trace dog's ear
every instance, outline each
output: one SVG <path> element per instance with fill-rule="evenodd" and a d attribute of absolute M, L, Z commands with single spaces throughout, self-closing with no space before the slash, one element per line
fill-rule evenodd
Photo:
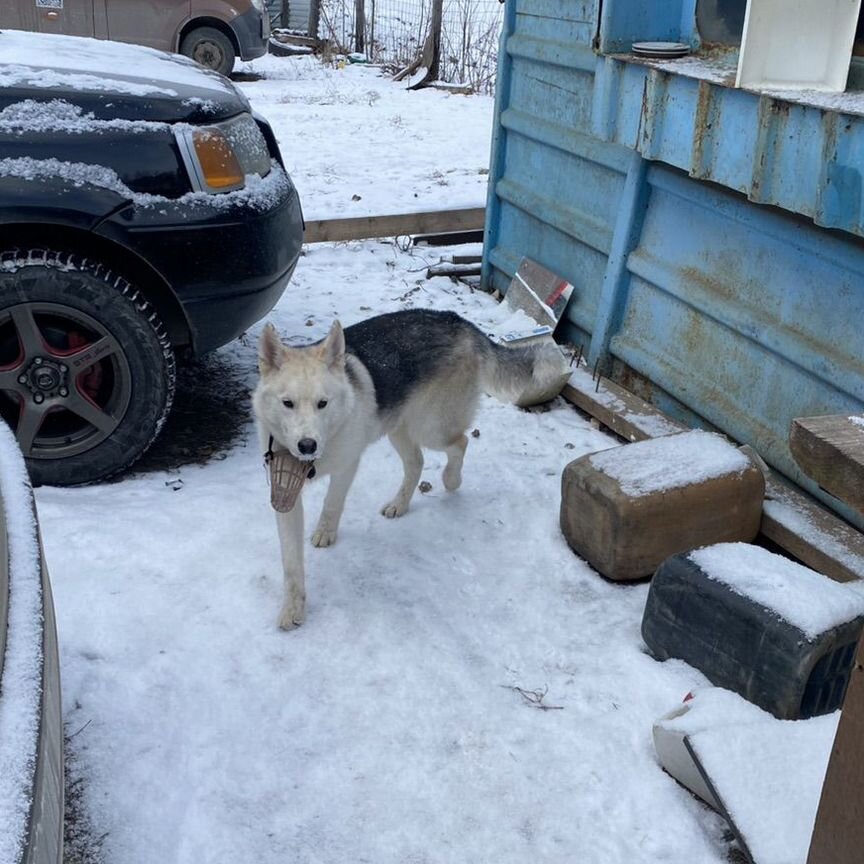
<path fill-rule="evenodd" d="M 337 319 L 332 325 L 330 330 L 323 344 L 324 355 L 327 365 L 331 368 L 340 368 L 344 367 L 346 346 L 343 330 L 339 321 Z"/>
<path fill-rule="evenodd" d="M 259 371 L 263 375 L 279 369 L 284 359 L 284 347 L 273 325 L 269 323 L 263 329 L 259 342 Z"/>

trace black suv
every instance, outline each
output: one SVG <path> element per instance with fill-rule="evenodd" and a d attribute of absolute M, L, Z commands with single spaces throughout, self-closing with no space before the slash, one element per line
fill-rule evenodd
<path fill-rule="evenodd" d="M 184 58 L 136 46 L 7 30 L 0 33 L 0 414 L 15 431 L 35 483 L 72 484 L 102 479 L 130 465 L 153 441 L 172 406 L 176 355 L 200 354 L 230 341 L 273 308 L 290 278 L 301 250 L 303 223 L 298 195 L 286 172 L 272 130 L 229 80 Z"/>

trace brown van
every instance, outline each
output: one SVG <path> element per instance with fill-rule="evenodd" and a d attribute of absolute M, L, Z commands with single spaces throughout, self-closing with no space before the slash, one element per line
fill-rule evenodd
<path fill-rule="evenodd" d="M 266 54 L 270 28 L 269 18 L 264 0 L 111 0 L 1 0 L 0 5 L 0 28 L 93 37 L 144 45 L 162 50 L 185 54 L 205 66 L 225 74 L 231 72 L 236 55 L 246 61 Z"/>

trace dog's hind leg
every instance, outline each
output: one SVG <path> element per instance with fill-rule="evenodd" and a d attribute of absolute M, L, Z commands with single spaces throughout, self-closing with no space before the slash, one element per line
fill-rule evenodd
<path fill-rule="evenodd" d="M 305 614 L 305 582 L 303 544 L 303 508 L 301 495 L 297 500 L 292 510 L 286 513 L 276 512 L 276 519 L 282 559 L 285 595 L 282 609 L 278 621 L 279 628 L 290 630 L 302 624 Z"/>
<path fill-rule="evenodd" d="M 443 484 L 448 491 L 455 491 L 460 487 L 462 480 L 462 469 L 465 452 L 468 444 L 468 439 L 466 435 L 462 434 L 451 444 L 445 450 L 447 457 L 447 463 L 442 473 Z"/>
<path fill-rule="evenodd" d="M 412 496 L 421 476 L 423 465 L 423 457 L 422 450 L 412 439 L 403 425 L 398 427 L 388 437 L 402 459 L 404 473 L 402 483 L 395 497 L 382 508 L 381 513 L 388 518 L 395 518 L 403 515 L 408 509 Z"/>
<path fill-rule="evenodd" d="M 311 542 L 314 547 L 327 547 L 335 543 L 339 524 L 342 515 L 347 494 L 353 481 L 359 464 L 358 459 L 346 469 L 331 475 L 321 514 L 316 528 L 312 535 Z"/>

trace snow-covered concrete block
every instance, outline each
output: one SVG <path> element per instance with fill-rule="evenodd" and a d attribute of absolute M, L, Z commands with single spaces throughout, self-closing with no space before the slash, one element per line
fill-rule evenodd
<path fill-rule="evenodd" d="M 658 569 L 652 581 L 642 621 L 642 638 L 657 659 L 679 658 L 702 671 L 713 684 L 732 690 L 781 719 L 797 719 L 828 713 L 841 706 L 864 621 L 864 595 L 861 584 L 837 582 L 763 548 L 742 543 L 715 545 L 670 557 Z"/>
<path fill-rule="evenodd" d="M 670 555 L 713 543 L 731 541 L 751 541 L 759 531 L 765 479 L 755 463 L 720 435 L 694 430 L 586 455 L 568 464 L 563 471 L 560 526 L 570 546 L 604 576 L 617 582 L 648 577 Z"/>

